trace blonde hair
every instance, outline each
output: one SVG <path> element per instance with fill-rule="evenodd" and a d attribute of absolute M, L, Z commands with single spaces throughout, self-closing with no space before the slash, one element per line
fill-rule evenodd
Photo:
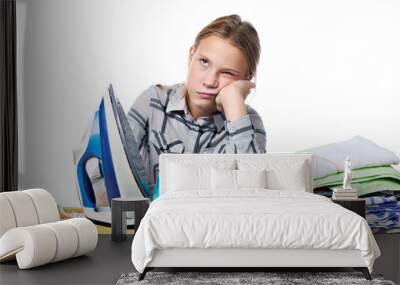
<path fill-rule="evenodd" d="M 257 75 L 256 74 L 257 65 L 259 61 L 261 49 L 257 32 L 251 23 L 246 21 L 242 21 L 239 15 L 234 14 L 231 15 L 220 17 L 210 23 L 200 31 L 195 40 L 193 47 L 196 50 L 201 40 L 209 36 L 214 35 L 229 40 L 231 44 L 241 50 L 246 59 L 248 66 L 248 73 L 246 77 Z"/>

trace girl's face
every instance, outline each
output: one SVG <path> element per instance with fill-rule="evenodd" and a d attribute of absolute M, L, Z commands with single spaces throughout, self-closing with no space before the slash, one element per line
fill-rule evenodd
<path fill-rule="evenodd" d="M 188 93 L 187 100 L 188 105 L 193 117 L 205 116 L 209 116 L 217 111 L 215 102 L 215 98 L 223 87 L 237 80 L 245 79 L 250 80 L 246 76 L 248 72 L 248 66 L 245 57 L 239 49 L 231 44 L 228 40 L 212 35 L 201 40 L 196 50 L 192 47 L 189 52 L 188 71 L 186 85 Z"/>

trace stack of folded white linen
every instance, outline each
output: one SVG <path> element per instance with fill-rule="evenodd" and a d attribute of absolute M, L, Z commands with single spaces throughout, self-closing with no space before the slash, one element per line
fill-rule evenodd
<path fill-rule="evenodd" d="M 338 188 L 333 190 L 332 199 L 339 200 L 345 200 L 358 199 L 357 189 L 346 189 Z"/>
<path fill-rule="evenodd" d="M 382 191 L 395 191 L 400 192 L 400 159 L 394 152 L 378 145 L 372 141 L 360 136 L 356 136 L 348 140 L 320 146 L 302 151 L 300 152 L 306 152 L 313 153 L 314 157 L 314 193 L 318 193 L 322 192 L 325 196 L 331 196 L 334 190 L 343 186 L 344 172 L 344 162 L 347 156 L 351 156 L 352 166 L 352 188 L 357 190 L 359 197 L 364 197 L 371 194 Z M 395 169 L 397 165 L 399 170 Z"/>
<path fill-rule="evenodd" d="M 377 143 L 360 136 L 356 136 L 348 140 L 320 146 L 302 151 L 303 152 L 309 152 L 314 154 L 314 193 L 343 200 L 352 195 L 348 192 L 344 195 L 340 193 L 348 190 L 337 191 L 343 186 L 344 174 L 344 163 L 346 156 L 350 156 L 352 160 L 352 181 L 351 185 L 353 189 L 357 190 L 358 197 L 366 200 L 366 219 L 370 227 L 374 231 L 383 231 L 387 233 L 391 233 L 400 232 L 400 159 L 394 152 L 376 144 Z"/>

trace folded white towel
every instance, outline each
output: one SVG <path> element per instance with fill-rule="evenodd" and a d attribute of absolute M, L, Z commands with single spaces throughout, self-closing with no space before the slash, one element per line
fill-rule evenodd
<path fill-rule="evenodd" d="M 314 154 L 314 172 L 313 174 L 314 178 L 318 178 L 344 171 L 344 163 L 346 156 L 350 156 L 352 161 L 352 168 L 359 168 L 372 166 L 385 165 L 398 164 L 400 161 L 399 157 L 393 152 L 380 146 L 369 140 L 360 136 L 356 136 L 348 140 L 320 146 L 302 151 L 300 152 L 308 152 Z"/>

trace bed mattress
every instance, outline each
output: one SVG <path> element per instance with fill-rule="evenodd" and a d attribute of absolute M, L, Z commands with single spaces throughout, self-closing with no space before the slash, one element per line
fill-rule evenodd
<path fill-rule="evenodd" d="M 322 196 L 306 192 L 262 189 L 242 189 L 238 191 L 222 191 L 218 193 L 211 193 L 197 191 L 167 192 L 151 204 L 136 233 L 132 245 L 132 261 L 135 267 L 139 272 L 143 272 L 145 268 L 153 259 L 156 252 L 169 249 L 261 249 L 342 250 L 358 250 L 365 265 L 371 273 L 374 261 L 380 254 L 379 248 L 365 219 Z"/>

